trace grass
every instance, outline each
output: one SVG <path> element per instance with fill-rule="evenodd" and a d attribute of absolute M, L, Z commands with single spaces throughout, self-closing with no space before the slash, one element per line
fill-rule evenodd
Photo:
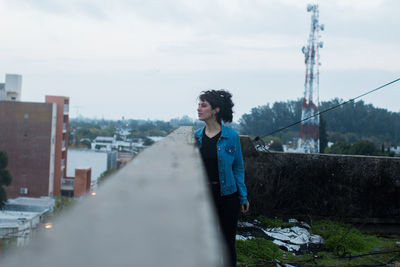
<path fill-rule="evenodd" d="M 54 213 L 57 213 L 66 208 L 74 204 L 76 200 L 74 198 L 59 196 L 61 197 L 55 197 L 55 202 Z"/>
<path fill-rule="evenodd" d="M 325 241 L 325 250 L 315 254 L 295 255 L 289 252 L 284 252 L 280 250 L 278 246 L 271 241 L 262 238 L 258 238 L 247 240 L 238 240 L 236 241 L 239 266 L 268 266 L 274 262 L 288 263 L 293 265 L 312 266 L 318 265 L 323 266 L 350 266 L 374 264 L 384 264 L 396 257 L 400 258 L 400 252 L 381 254 L 376 254 L 359 257 L 354 256 L 373 253 L 388 252 L 395 250 L 399 251 L 400 247 L 396 246 L 395 242 L 399 238 L 386 238 L 378 237 L 370 233 L 365 233 L 360 231 L 351 225 L 327 220 L 313 222 L 310 232 L 322 236 Z M 262 223 L 264 227 L 271 228 L 288 226 L 288 224 L 279 219 L 270 219 L 263 217 L 256 218 Z"/>
<path fill-rule="evenodd" d="M 341 258 L 333 257 L 330 253 L 324 252 L 320 252 L 318 257 L 315 261 L 318 265 L 323 266 L 339 267 L 344 266 L 367 266 L 373 264 L 379 264 L 376 266 L 386 266 L 389 261 L 397 256 L 397 259 L 399 259 L 399 253 L 378 254 L 361 257 L 353 258 Z"/>
<path fill-rule="evenodd" d="M 332 221 L 323 220 L 315 222 L 310 230 L 311 234 L 317 234 L 323 237 L 325 241 L 325 246 L 326 250 L 338 256 L 345 256 L 361 254 L 379 250 L 386 247 L 395 245 L 386 239 L 377 237 L 373 235 L 363 233 L 351 225 Z"/>
<path fill-rule="evenodd" d="M 368 256 L 349 258 L 352 256 L 368 254 L 375 252 L 383 252 L 392 250 L 396 250 L 395 240 L 393 239 L 378 237 L 372 234 L 362 232 L 351 225 L 332 221 L 323 220 L 321 221 L 314 222 L 310 231 L 311 233 L 320 235 L 324 238 L 326 251 L 318 253 L 319 257 L 316 262 L 321 265 L 332 266 L 351 266 L 367 264 L 378 264 L 385 263 L 400 253 L 375 254 Z"/>
<path fill-rule="evenodd" d="M 237 240 L 236 243 L 237 258 L 240 263 L 239 267 L 240 266 L 245 266 L 251 264 L 261 263 L 265 261 L 279 260 L 283 260 L 283 253 L 276 244 L 271 241 L 261 238 L 255 238 L 248 240 Z"/>

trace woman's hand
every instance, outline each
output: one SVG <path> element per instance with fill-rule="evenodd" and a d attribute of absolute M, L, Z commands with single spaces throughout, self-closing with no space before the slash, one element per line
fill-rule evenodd
<path fill-rule="evenodd" d="M 248 201 L 247 203 L 243 204 L 241 204 L 240 209 L 242 213 L 247 213 L 249 211 L 250 205 Z"/>

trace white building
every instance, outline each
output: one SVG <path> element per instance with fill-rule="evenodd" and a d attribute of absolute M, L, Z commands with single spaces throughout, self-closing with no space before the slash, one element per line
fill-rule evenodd
<path fill-rule="evenodd" d="M 92 151 L 93 150 L 97 150 L 106 151 L 108 152 L 113 150 L 124 151 L 131 151 L 133 146 L 132 142 L 124 141 L 120 141 L 116 140 L 116 135 L 113 136 L 115 137 L 109 137 L 99 136 L 95 138 L 91 144 Z"/>
<path fill-rule="evenodd" d="M 22 246 L 27 245 L 31 237 L 32 231 L 37 228 L 37 227 L 41 221 L 41 214 L 36 212 L 7 211 L 1 210 L 0 213 L 0 238 L 5 241 L 10 240 L 16 238 L 17 242 L 17 246 Z"/>
<path fill-rule="evenodd" d="M 114 146 L 115 146 L 116 141 L 116 137 L 114 134 L 114 137 L 110 137 L 98 136 L 95 138 L 91 144 L 91 146 L 92 150 L 96 150 L 111 151 Z"/>
<path fill-rule="evenodd" d="M 21 101 L 21 97 L 22 79 L 22 75 L 16 74 L 6 74 L 5 79 L 5 83 L 0 83 L 0 100 L 15 101 Z"/>
<path fill-rule="evenodd" d="M 35 212 L 43 214 L 45 212 L 52 212 L 54 209 L 55 204 L 55 200 L 54 198 L 42 196 L 43 197 L 38 198 L 26 197 L 20 197 L 13 199 L 8 199 L 8 200 L 2 210 L 16 211 L 31 212 Z"/>
<path fill-rule="evenodd" d="M 0 83 L 0 101 L 4 100 L 6 99 L 5 84 L 6 83 Z"/>
<path fill-rule="evenodd" d="M 390 152 L 391 151 L 395 153 L 395 155 L 399 155 L 400 153 L 400 146 L 393 146 L 390 148 Z"/>
<path fill-rule="evenodd" d="M 0 240 L 10 241 L 16 238 L 17 246 L 23 246 L 27 244 L 31 238 L 34 231 L 40 224 L 48 213 L 53 211 L 55 203 L 55 200 L 49 197 L 32 198 L 20 197 L 22 198 L 9 199 L 2 210 L 0 210 Z"/>

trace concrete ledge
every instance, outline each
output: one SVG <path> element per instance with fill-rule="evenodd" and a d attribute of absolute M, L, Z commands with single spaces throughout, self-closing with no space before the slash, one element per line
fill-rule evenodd
<path fill-rule="evenodd" d="M 14 251 L 0 262 L 1 266 L 15 267 L 26 266 L 34 267 L 53 266 L 63 267 L 114 266 L 174 266 L 222 266 L 223 249 L 216 228 L 217 222 L 215 218 L 206 186 L 204 172 L 198 150 L 195 146 L 191 127 L 181 127 L 170 135 L 139 154 L 132 162 L 105 182 L 99 189 L 96 196 L 89 196 L 55 221 L 53 229 L 44 231 L 26 249 Z"/>

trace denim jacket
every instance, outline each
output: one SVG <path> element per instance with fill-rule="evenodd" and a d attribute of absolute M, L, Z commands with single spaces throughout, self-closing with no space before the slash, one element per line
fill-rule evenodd
<path fill-rule="evenodd" d="M 229 195 L 238 191 L 241 205 L 242 204 L 248 203 L 247 196 L 247 190 L 244 181 L 244 167 L 239 135 L 236 131 L 221 124 L 221 135 L 217 143 L 217 152 L 218 162 L 219 178 L 221 189 L 221 195 Z M 200 149 L 202 142 L 202 136 L 205 126 L 196 130 L 194 133 L 197 143 Z"/>

